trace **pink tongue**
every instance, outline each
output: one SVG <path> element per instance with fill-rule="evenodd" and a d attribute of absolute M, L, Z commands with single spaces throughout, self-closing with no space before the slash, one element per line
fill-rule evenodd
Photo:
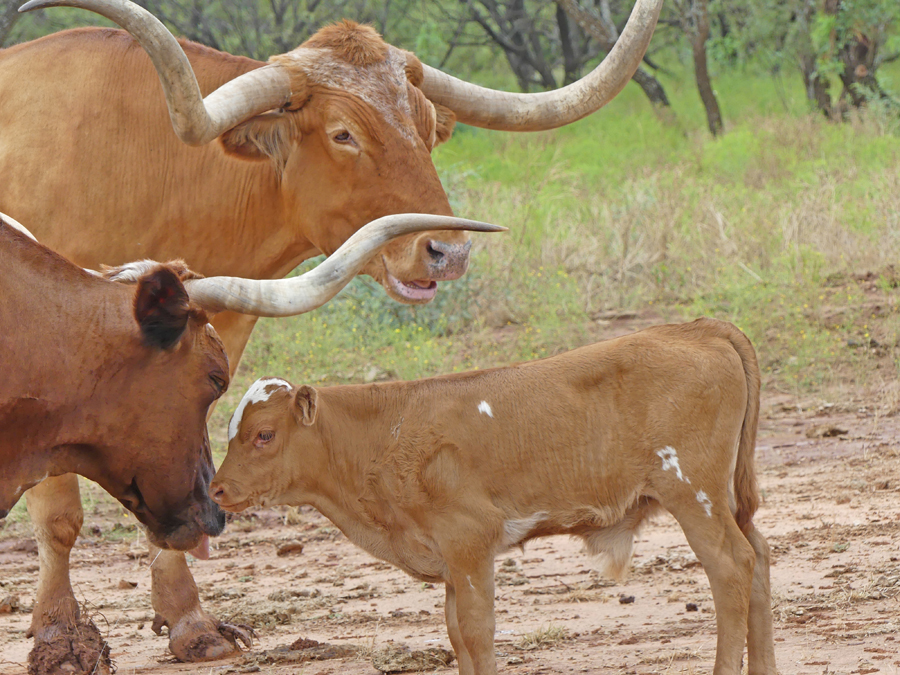
<path fill-rule="evenodd" d="M 209 541 L 209 536 L 204 534 L 198 546 L 188 551 L 189 554 L 198 559 L 203 560 L 208 560 L 210 556 Z"/>

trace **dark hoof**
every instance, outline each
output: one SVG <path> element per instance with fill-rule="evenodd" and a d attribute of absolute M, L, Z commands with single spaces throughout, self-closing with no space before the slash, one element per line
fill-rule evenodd
<path fill-rule="evenodd" d="M 35 640 L 35 644 L 28 657 L 28 675 L 110 675 L 115 672 L 110 656 L 110 648 L 92 621 L 87 621 L 57 632 L 50 630 L 42 631 L 43 635 Z"/>

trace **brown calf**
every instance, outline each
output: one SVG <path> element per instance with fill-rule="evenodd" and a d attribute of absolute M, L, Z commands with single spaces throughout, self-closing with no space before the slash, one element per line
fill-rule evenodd
<path fill-rule="evenodd" d="M 245 395 L 230 423 L 228 454 L 209 488 L 214 501 L 235 512 L 254 504 L 311 504 L 334 522 L 354 543 L 422 580 L 446 582 L 446 623 L 463 675 L 494 673 L 493 559 L 505 550 L 539 536 L 562 534 L 582 536 L 590 552 L 602 556 L 612 574 L 622 574 L 630 560 L 634 536 L 642 521 L 661 507 L 674 515 L 709 577 L 717 615 L 716 675 L 740 674 L 744 642 L 749 642 L 749 673 L 775 674 L 767 543 L 751 522 L 758 500 L 753 458 L 759 406 L 759 373 L 753 347 L 733 325 L 704 318 L 689 324 L 660 326 L 542 360 L 504 368 L 415 381 L 312 389 L 272 378 L 257 381 Z"/>

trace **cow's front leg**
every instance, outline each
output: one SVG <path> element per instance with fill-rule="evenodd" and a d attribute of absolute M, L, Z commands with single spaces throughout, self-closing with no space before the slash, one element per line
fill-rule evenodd
<path fill-rule="evenodd" d="M 27 635 L 34 638 L 34 645 L 29 657 L 29 670 L 37 672 L 108 673 L 110 669 L 109 648 L 89 617 L 82 621 L 79 606 L 70 583 L 69 568 L 70 553 L 82 526 L 83 518 L 77 475 L 67 474 L 47 479 L 25 492 L 27 508 L 38 547 L 39 561 L 39 577 L 31 624 Z"/>
<path fill-rule="evenodd" d="M 494 652 L 494 594 L 493 559 L 486 555 L 486 559 L 456 567 L 451 562 L 450 569 L 451 584 L 448 584 L 447 606 L 448 612 L 447 619 L 448 631 L 460 664 L 460 675 L 495 675 L 497 671 Z M 450 613 L 451 605 L 455 615 L 455 631 Z M 457 647 L 457 642 L 461 643 L 462 648 Z"/>
<path fill-rule="evenodd" d="M 152 588 L 151 599 L 155 615 L 152 627 L 157 634 L 161 634 L 162 627 L 168 627 L 169 648 L 180 661 L 195 662 L 224 658 L 240 651 L 238 640 L 249 648 L 253 631 L 246 626 L 235 626 L 219 621 L 202 609 L 197 588 L 182 552 L 161 550 L 151 544 L 150 551 Z"/>
<path fill-rule="evenodd" d="M 459 675 L 474 675 L 474 667 L 461 635 L 457 617 L 455 589 L 451 583 L 446 583 L 445 610 L 445 620 L 447 627 L 450 641 L 455 653 L 459 667 Z"/>

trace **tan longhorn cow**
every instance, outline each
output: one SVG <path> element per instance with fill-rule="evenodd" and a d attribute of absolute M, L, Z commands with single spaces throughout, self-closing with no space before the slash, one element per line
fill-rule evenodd
<path fill-rule="evenodd" d="M 314 388 L 269 377 L 257 381 L 242 399 L 229 425 L 229 450 L 210 487 L 210 495 L 225 509 L 236 512 L 253 505 L 312 505 L 335 523 L 352 542 L 424 581 L 446 583 L 445 619 L 461 675 L 494 675 L 494 557 L 541 535 L 568 534 L 583 538 L 589 552 L 601 556 L 612 576 L 620 576 L 630 561 L 634 536 L 643 521 L 661 508 L 675 516 L 708 576 L 716 609 L 717 637 L 715 675 L 740 675 L 744 644 L 748 644 L 749 674 L 775 675 L 768 545 L 752 522 L 759 500 L 753 459 L 758 418 L 760 378 L 755 353 L 748 339 L 731 324 L 703 318 L 690 324 L 660 326 L 531 363 L 411 382 Z"/>
<path fill-rule="evenodd" d="M 526 95 L 490 91 L 455 79 L 422 64 L 414 55 L 384 43 L 371 29 L 348 22 L 325 28 L 292 52 L 271 57 L 266 64 L 175 39 L 143 10 L 122 0 L 38 1 L 25 8 L 71 5 L 97 11 L 124 26 L 131 34 L 109 29 L 75 29 L 0 51 L 0 207 L 33 227 L 40 240 L 86 268 L 144 258 L 182 259 L 201 274 L 277 279 L 316 253 L 331 253 L 362 224 L 383 215 L 402 212 L 452 213 L 429 152 L 450 137 L 455 119 L 476 126 L 514 131 L 549 129 L 573 122 L 605 105 L 628 82 L 648 45 L 663 0 L 639 0 L 617 46 L 588 77 L 556 92 Z M 434 296 L 439 281 L 456 278 L 466 270 L 470 242 L 464 235 L 439 230 L 399 240 L 365 268 L 396 301 L 425 303 Z M 203 611 L 183 554 L 162 553 L 153 568 L 154 626 L 168 625 L 171 650 L 182 660 L 216 658 L 234 647 L 217 633 L 218 622 Z M 75 478 L 59 476 L 36 487 L 26 495 L 52 586 L 67 597 L 70 538 L 57 536 L 57 522 L 77 531 L 83 518 Z M 212 319 L 235 369 L 256 319 L 224 311 Z M 45 586 L 39 588 L 39 607 L 52 609 L 34 616 L 32 634 L 52 623 L 54 601 Z"/>

